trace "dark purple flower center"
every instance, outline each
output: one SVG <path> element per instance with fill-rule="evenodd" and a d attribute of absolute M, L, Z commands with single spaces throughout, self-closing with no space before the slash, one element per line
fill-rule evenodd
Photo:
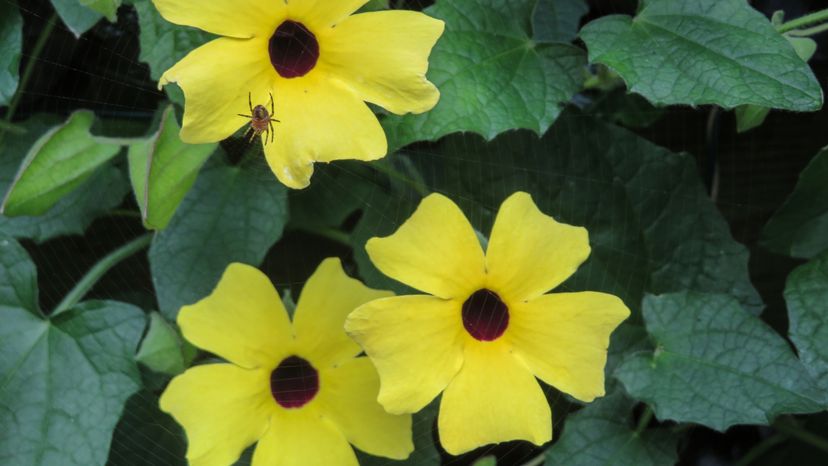
<path fill-rule="evenodd" d="M 269 53 L 271 62 L 279 75 L 285 78 L 292 78 L 304 76 L 314 68 L 319 57 L 319 44 L 314 34 L 301 23 L 287 20 L 279 25 L 269 42 Z"/>
<path fill-rule="evenodd" d="M 462 307 L 462 318 L 465 329 L 477 340 L 486 341 L 494 341 L 503 334 L 508 326 L 509 320 L 509 314 L 507 306 L 496 293 L 487 289 L 480 289 L 471 295 L 464 303 Z"/>
<path fill-rule="evenodd" d="M 290 356 L 282 361 L 279 365 L 271 374 L 270 379 L 271 393 L 278 404 L 286 408 L 298 408 L 313 400 L 319 389 L 318 371 L 306 360 L 296 356 Z"/>

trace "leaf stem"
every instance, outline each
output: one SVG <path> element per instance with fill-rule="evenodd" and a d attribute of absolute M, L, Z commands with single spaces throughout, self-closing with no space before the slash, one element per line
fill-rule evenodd
<path fill-rule="evenodd" d="M 0 120 L 0 132 L 5 131 L 15 134 L 21 135 L 27 132 L 26 128 L 21 126 L 10 123 L 4 120 Z"/>
<path fill-rule="evenodd" d="M 828 30 L 828 22 L 810 28 L 793 30 L 788 32 L 787 35 L 794 37 L 806 37 L 815 35 Z"/>
<path fill-rule="evenodd" d="M 828 440 L 791 423 L 782 421 L 774 423 L 773 426 L 776 430 L 787 435 L 824 451 L 828 452 Z"/>
<path fill-rule="evenodd" d="M 652 409 L 649 405 L 646 405 L 645 409 L 640 418 L 634 433 L 635 436 L 640 436 L 644 431 L 652 420 L 654 413 Z"/>
<path fill-rule="evenodd" d="M 14 116 L 23 94 L 24 90 L 30 79 L 36 63 L 46 44 L 53 30 L 58 18 L 55 11 L 49 19 L 38 37 L 32 50 L 25 68 L 19 82 L 17 89 L 12 97 L 5 114 L 4 121 L 9 124 Z M 10 128 L 4 125 L 0 127 L 0 143 L 2 143 L 6 133 Z"/>
<path fill-rule="evenodd" d="M 770 437 L 769 437 L 756 445 L 737 461 L 734 466 L 746 466 L 761 457 L 776 445 L 786 440 L 788 436 L 782 433 L 778 433 Z"/>
<path fill-rule="evenodd" d="M 810 26 L 816 24 L 828 21 L 828 9 L 823 9 L 786 22 L 776 27 L 778 32 L 783 33 L 806 26 Z"/>
<path fill-rule="evenodd" d="M 543 453 L 538 456 L 530 460 L 522 465 L 523 466 L 538 466 L 544 463 L 547 454 Z"/>
<path fill-rule="evenodd" d="M 346 232 L 333 228 L 329 228 L 325 229 L 321 228 L 318 229 L 310 227 L 302 226 L 296 228 L 296 230 L 321 237 L 351 248 L 353 245 L 350 240 L 350 236 Z"/>
<path fill-rule="evenodd" d="M 148 233 L 120 247 L 103 258 L 94 265 L 69 292 L 53 311 L 53 316 L 67 310 L 78 303 L 107 272 L 116 265 L 129 257 L 147 247 L 151 241 L 154 234 Z"/>
<path fill-rule="evenodd" d="M 21 77 L 18 87 L 9 104 L 5 117 L 5 122 L 10 122 L 14 115 L 22 97 L 23 91 L 31 77 L 35 65 L 57 22 L 57 13 L 53 13 L 51 17 L 47 20 L 46 24 L 37 39 L 30 55 L 26 66 Z"/>
<path fill-rule="evenodd" d="M 388 161 L 382 160 L 368 165 L 378 172 L 384 174 L 390 178 L 395 179 L 402 182 L 410 187 L 422 197 L 428 196 L 431 192 L 429 188 L 423 183 L 410 177 L 399 171 Z"/>

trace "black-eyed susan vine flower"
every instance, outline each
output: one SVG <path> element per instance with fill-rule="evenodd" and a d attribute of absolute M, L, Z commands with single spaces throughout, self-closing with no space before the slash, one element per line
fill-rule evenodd
<path fill-rule="evenodd" d="M 430 294 L 381 298 L 362 305 L 347 317 L 346 331 L 358 341 L 375 364 L 382 380 L 378 400 L 391 413 L 415 413 L 442 392 L 438 423 L 440 441 L 448 453 L 459 454 L 489 443 L 521 439 L 540 445 L 552 439 L 552 413 L 536 377 L 584 402 L 604 395 L 604 369 L 610 334 L 630 313 L 620 298 L 600 292 L 547 293 L 573 274 L 591 252 L 586 229 L 559 223 L 539 210 L 528 194 L 519 192 L 506 199 L 498 212 L 485 253 L 473 228 L 458 207 L 446 197 L 435 193 L 425 198 L 412 216 L 390 237 L 369 239 L 366 248 L 372 261 L 385 275 Z"/>
<path fill-rule="evenodd" d="M 161 14 L 169 22 L 192 26 L 223 36 L 196 49 L 163 74 L 159 86 L 175 81 L 183 89 L 186 100 L 181 138 L 187 143 L 219 142 L 247 123 L 239 114 L 255 115 L 258 105 L 270 112 L 271 95 L 275 104 L 272 125 L 260 123 L 267 130 L 261 133 L 266 159 L 280 181 L 291 188 L 303 188 L 309 184 L 314 162 L 328 162 L 340 159 L 374 160 L 387 155 L 386 136 L 376 117 L 365 102 L 376 104 L 396 114 L 425 112 L 434 107 L 439 99 L 439 90 L 425 78 L 430 51 L 443 31 L 444 23 L 417 11 L 386 11 L 352 14 L 369 0 L 212 0 L 208 2 L 192 0 L 152 0 Z"/>
<path fill-rule="evenodd" d="M 267 277 L 255 268 L 241 264 L 230 264 L 212 294 L 195 304 L 181 309 L 178 319 L 183 335 L 196 346 L 222 357 L 230 362 L 194 366 L 172 380 L 159 400 L 162 410 L 169 413 L 184 427 L 188 440 L 187 457 L 191 465 L 228 465 L 233 463 L 247 447 L 256 442 L 252 466 L 287 465 L 358 465 L 351 444 L 367 453 L 397 459 L 405 459 L 413 449 L 410 415 L 390 415 L 376 402 L 380 381 L 368 357 L 356 357 L 362 350 L 344 333 L 343 324 L 347 313 L 363 303 L 393 294 L 368 288 L 346 275 L 337 259 L 326 259 L 305 284 L 291 322 L 279 296 Z"/>

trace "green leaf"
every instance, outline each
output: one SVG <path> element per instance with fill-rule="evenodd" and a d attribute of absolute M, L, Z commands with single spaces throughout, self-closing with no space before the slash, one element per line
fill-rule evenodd
<path fill-rule="evenodd" d="M 117 19 L 117 10 L 121 4 L 121 0 L 80 0 L 80 4 L 85 6 L 103 15 L 111 22 L 115 22 Z"/>
<path fill-rule="evenodd" d="M 720 431 L 736 424 L 767 424 L 781 413 L 810 413 L 825 409 L 826 397 L 791 350 L 787 342 L 758 318 L 744 311 L 736 300 L 726 294 L 681 293 L 645 297 L 643 311 L 647 329 L 655 345 L 655 352 L 631 356 L 615 371 L 615 375 L 624 385 L 629 394 L 651 405 L 659 419 L 702 424 Z"/>
<path fill-rule="evenodd" d="M 741 105 L 735 109 L 735 114 L 737 125 L 737 132 L 740 133 L 746 132 L 757 127 L 761 126 L 770 111 L 770 108 L 753 105 Z"/>
<path fill-rule="evenodd" d="M 655 107 L 644 98 L 637 94 L 628 93 L 625 89 L 619 88 L 604 93 L 596 98 L 595 102 L 586 110 L 588 113 L 618 124 L 631 128 L 645 128 L 650 126 L 661 118 L 665 112 L 664 108 Z"/>
<path fill-rule="evenodd" d="M 390 115 L 383 119 L 391 150 L 419 140 L 434 140 L 452 132 L 473 131 L 490 140 L 499 133 L 515 128 L 526 128 L 542 134 L 561 113 L 561 108 L 579 89 L 584 77 L 583 70 L 586 63 L 583 51 L 576 47 L 564 44 L 539 43 L 537 36 L 555 33 L 537 29 L 533 40 L 529 26 L 536 0 L 470 0 L 461 4 L 451 0 L 441 0 L 425 11 L 429 15 L 446 21 L 446 30 L 432 52 L 428 77 L 441 91 L 440 101 L 434 109 L 423 114 L 402 116 Z"/>
<path fill-rule="evenodd" d="M 638 434 L 634 430 L 632 419 L 632 409 L 635 403 L 624 395 L 620 390 L 593 402 L 574 414 L 568 416 L 561 437 L 546 453 L 548 464 L 575 466 L 609 465 L 626 466 L 671 466 L 677 464 L 677 436 L 664 429 L 650 429 Z"/>
<path fill-rule="evenodd" d="M 150 316 L 149 328 L 136 355 L 136 360 L 156 372 L 171 375 L 176 375 L 181 373 L 188 367 L 195 355 L 196 349 L 184 341 L 174 326 L 169 323 L 157 312 L 152 312 Z"/>
<path fill-rule="evenodd" d="M 164 112 L 157 132 L 147 140 L 131 146 L 128 155 L 132 185 L 140 208 L 145 226 L 150 229 L 162 229 L 166 227 L 184 197 L 194 183 L 200 169 L 209 156 L 216 150 L 217 144 L 190 145 L 182 142 L 179 136 L 180 127 L 176 121 L 173 107 L 169 106 Z"/>
<path fill-rule="evenodd" d="M 25 309 L 35 314 L 39 314 L 36 269 L 25 250 L 15 241 L 7 237 L 0 236 L 0 310 L 10 308 Z"/>
<path fill-rule="evenodd" d="M 589 11 L 589 7 L 584 0 L 538 0 L 532 15 L 532 29 L 534 33 L 534 39 L 538 42 L 571 42 L 576 38 L 581 18 Z"/>
<path fill-rule="evenodd" d="M 128 189 L 125 178 L 119 170 L 107 164 L 96 170 L 92 176 L 77 189 L 65 196 L 46 212 L 39 216 L 23 216 L 11 218 L 0 215 L 0 234 L 18 238 L 28 238 L 40 243 L 56 237 L 69 234 L 82 234 L 93 220 L 120 204 Z M 7 134 L 4 143 L 3 155 L 0 159 L 0 192 L 6 192 L 12 183 L 20 164 L 35 141 L 52 127 L 55 122 L 52 116 L 40 115 L 20 124 L 27 131 L 22 134 Z"/>
<path fill-rule="evenodd" d="M 81 4 L 80 0 L 50 0 L 61 19 L 67 27 L 76 37 L 80 37 L 84 33 L 93 27 L 104 15 Z"/>
<path fill-rule="evenodd" d="M 473 466 L 497 466 L 497 460 L 495 456 L 487 456 L 478 460 L 473 463 Z"/>
<path fill-rule="evenodd" d="M 146 390 L 142 390 L 131 397 L 127 402 L 122 416 L 113 435 L 107 466 L 186 466 L 186 435 L 177 422 L 169 415 L 159 410 L 159 396 Z"/>
<path fill-rule="evenodd" d="M 763 229 L 761 236 L 761 244 L 769 250 L 782 254 L 802 258 L 812 258 L 828 248 L 828 183 L 828 147 L 821 150 L 801 173 L 793 192 L 777 212 L 772 217 Z"/>
<path fill-rule="evenodd" d="M 79 111 L 72 114 L 65 124 L 52 129 L 35 142 L 24 159 L 16 176 L 3 201 L 2 213 L 7 216 L 18 216 L 22 215 L 35 216 L 44 214 L 65 196 L 81 186 L 98 168 L 117 154 L 121 150 L 119 145 L 103 143 L 91 135 L 89 131 L 94 119 L 94 113 L 87 111 Z"/>
<path fill-rule="evenodd" d="M 139 35 L 140 51 L 139 60 L 150 65 L 150 75 L 153 80 L 158 80 L 164 72 L 190 52 L 213 38 L 210 34 L 195 28 L 171 24 L 162 18 L 150 0 L 135 0 L 134 5 L 139 17 L 140 37 Z"/>
<path fill-rule="evenodd" d="M 737 123 L 737 132 L 742 133 L 759 126 L 763 123 L 770 111 L 770 108 L 751 105 L 743 105 L 735 108 L 735 115 Z M 807 63 L 816 51 L 817 45 L 815 41 L 809 38 L 793 37 L 786 35 L 784 36 L 793 47 L 798 56 Z"/>
<path fill-rule="evenodd" d="M 280 238 L 288 216 L 286 189 L 272 177 L 271 173 L 259 166 L 217 166 L 203 170 L 192 189 L 187 195 L 167 228 L 156 235 L 149 252 L 151 270 L 161 312 L 172 321 L 181 306 L 196 302 L 210 293 L 231 261 L 258 265 L 270 247 Z"/>
<path fill-rule="evenodd" d="M 370 201 L 371 191 L 375 189 L 375 184 L 366 181 L 371 179 L 373 172 L 363 162 L 347 161 L 338 161 L 333 164 L 319 164 L 314 173 L 315 181 L 308 188 L 301 190 L 290 190 L 289 195 L 291 215 L 290 222 L 291 227 L 313 232 L 318 232 L 339 227 L 353 214 Z"/>
<path fill-rule="evenodd" d="M 447 137 L 435 150 L 418 152 L 411 159 L 418 166 L 431 190 L 445 194 L 459 204 L 477 230 L 487 234 L 502 201 L 516 190 L 529 191 L 541 210 L 566 223 L 585 226 L 589 232 L 592 251 L 590 258 L 562 288 L 566 290 L 599 290 L 619 295 L 633 310 L 638 308 L 644 292 L 661 293 L 690 289 L 699 291 L 731 293 L 757 314 L 763 305 L 748 277 L 748 249 L 733 240 L 729 227 L 705 192 L 692 157 L 669 152 L 626 130 L 603 123 L 582 114 L 573 112 L 562 115 L 542 140 L 527 132 L 509 132 L 488 143 L 473 135 Z M 353 235 L 355 256 L 362 276 L 374 286 L 386 286 L 368 260 L 363 246 L 369 237 L 388 235 L 407 219 L 420 199 L 417 195 L 387 193 L 384 199 L 376 189 Z"/>
<path fill-rule="evenodd" d="M 620 74 L 633 92 L 638 92 L 655 104 L 717 104 L 726 108 L 747 104 L 798 111 L 819 110 L 824 98 L 819 84 L 808 66 L 762 14 L 752 8 L 743 0 L 649 0 L 635 18 L 622 15 L 607 16 L 591 22 L 581 30 L 580 36 L 588 46 L 590 61 L 607 65 Z"/>
<path fill-rule="evenodd" d="M 12 277 L 11 281 L 4 280 L 0 286 L 0 342 L 0 373 L 3 379 L 0 394 L 0 423 L 3 427 L 3 434 L 0 438 L 0 457 L 10 464 L 42 465 L 53 464 L 86 466 L 104 463 L 113 432 L 125 402 L 140 386 L 140 376 L 132 356 L 144 327 L 144 315 L 138 308 L 118 302 L 87 302 L 47 319 L 41 318 L 36 301 L 36 272 L 25 251 L 14 240 L 2 239 L 0 243 L 0 277 Z"/>
<path fill-rule="evenodd" d="M 19 67 L 22 48 L 22 35 L 23 19 L 15 2 L 1 2 L 0 7 L 0 106 L 8 105 L 18 86 L 19 78 Z"/>
<path fill-rule="evenodd" d="M 788 277 L 784 293 L 790 322 L 789 333 L 791 339 L 797 348 L 799 356 L 806 368 L 817 380 L 823 390 L 828 393 L 828 250 L 818 257 L 794 270 Z"/>

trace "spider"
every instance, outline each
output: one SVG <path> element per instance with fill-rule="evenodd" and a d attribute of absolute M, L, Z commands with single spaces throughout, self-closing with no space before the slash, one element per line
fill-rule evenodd
<path fill-rule="evenodd" d="M 270 117 L 275 113 L 274 102 L 272 93 L 270 93 L 270 111 L 269 114 L 265 106 L 261 105 L 253 106 L 251 94 L 249 91 L 248 98 L 251 115 L 238 114 L 239 116 L 251 119 L 250 123 L 250 127 L 245 134 L 245 137 L 250 134 L 249 142 L 252 142 L 255 137 L 265 133 L 264 143 L 266 146 L 269 134 L 272 143 L 274 139 L 274 133 L 273 122 L 280 122 L 280 120 Z"/>

